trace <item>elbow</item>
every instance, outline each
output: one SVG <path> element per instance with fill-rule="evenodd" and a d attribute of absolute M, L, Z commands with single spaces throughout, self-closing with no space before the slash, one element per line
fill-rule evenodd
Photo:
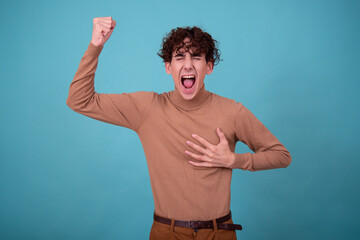
<path fill-rule="evenodd" d="M 77 102 L 69 96 L 66 101 L 66 105 L 71 109 L 74 111 L 76 111 L 80 109 L 80 107 L 81 109 L 80 104 L 75 103 Z"/>
<path fill-rule="evenodd" d="M 292 161 L 292 158 L 289 152 L 287 151 L 286 150 L 283 154 L 282 162 L 281 160 L 283 166 L 281 167 L 285 168 L 289 166 Z"/>
<path fill-rule="evenodd" d="M 69 95 L 66 101 L 67 106 L 73 110 L 74 111 L 80 113 L 90 109 L 94 99 L 92 97 L 88 98 L 79 98 Z"/>
<path fill-rule="evenodd" d="M 66 105 L 73 110 L 76 108 L 74 103 L 75 102 L 71 100 L 70 96 L 69 96 L 66 101 Z"/>

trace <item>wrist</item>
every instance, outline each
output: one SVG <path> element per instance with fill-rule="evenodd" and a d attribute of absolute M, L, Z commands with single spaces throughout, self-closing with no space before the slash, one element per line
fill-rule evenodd
<path fill-rule="evenodd" d="M 229 159 L 230 159 L 229 164 L 229 166 L 228 167 L 232 169 L 235 168 L 235 162 L 236 158 L 235 153 L 231 152 Z"/>
<path fill-rule="evenodd" d="M 102 44 L 96 41 L 92 40 L 91 39 L 91 44 L 92 44 L 97 47 L 102 46 L 104 46 Z"/>

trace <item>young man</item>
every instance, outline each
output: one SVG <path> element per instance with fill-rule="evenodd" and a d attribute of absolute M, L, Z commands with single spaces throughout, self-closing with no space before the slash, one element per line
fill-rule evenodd
<path fill-rule="evenodd" d="M 94 88 L 94 78 L 100 52 L 116 26 L 116 22 L 110 17 L 94 18 L 93 34 L 91 42 L 81 61 L 70 88 L 67 105 L 75 111 L 92 118 L 132 129 L 137 133 L 142 143 L 147 160 L 155 206 L 154 222 L 150 234 L 150 239 L 236 239 L 235 230 L 240 230 L 241 226 L 232 223 L 230 211 L 230 188 L 232 169 L 236 168 L 253 171 L 285 167 L 291 163 L 291 157 L 288 151 L 252 113 L 240 103 L 214 94 L 205 90 L 204 81 L 206 75 L 212 73 L 214 65 L 220 60 L 215 40 L 207 33 L 196 27 L 173 29 L 163 41 L 163 46 L 159 53 L 165 63 L 165 71 L 172 76 L 176 88 L 172 91 L 160 94 L 153 92 L 140 92 L 116 94 L 97 94 Z M 248 145 L 255 153 L 234 154 L 236 141 L 241 141 Z"/>

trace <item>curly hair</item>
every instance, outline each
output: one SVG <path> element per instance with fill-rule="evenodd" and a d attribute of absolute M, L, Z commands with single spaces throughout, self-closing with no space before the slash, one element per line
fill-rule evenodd
<path fill-rule="evenodd" d="M 213 39 L 211 35 L 199 28 L 195 26 L 191 28 L 189 26 L 184 28 L 180 27 L 173 29 L 163 38 L 162 43 L 162 47 L 157 54 L 162 58 L 164 62 L 171 62 L 173 52 L 178 53 L 183 51 L 187 52 L 191 49 L 195 55 L 204 53 L 206 61 L 209 62 L 209 61 L 216 65 L 221 61 L 220 56 L 220 51 L 218 48 L 218 42 Z M 189 42 L 184 42 L 184 38 L 189 38 Z"/>

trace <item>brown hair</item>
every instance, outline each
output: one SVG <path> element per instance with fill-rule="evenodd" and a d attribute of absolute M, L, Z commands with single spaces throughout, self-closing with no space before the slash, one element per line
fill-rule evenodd
<path fill-rule="evenodd" d="M 218 48 L 218 42 L 212 38 L 210 34 L 195 26 L 191 28 L 189 27 L 180 27 L 173 29 L 163 38 L 162 43 L 162 47 L 157 54 L 162 58 L 164 62 L 171 62 L 172 56 L 173 51 L 178 52 L 185 50 L 186 53 L 191 49 L 193 52 L 193 54 L 200 54 L 204 53 L 206 61 L 209 62 L 209 61 L 216 65 L 221 61 L 220 56 L 220 52 Z M 189 38 L 189 42 L 184 42 L 184 38 Z"/>

